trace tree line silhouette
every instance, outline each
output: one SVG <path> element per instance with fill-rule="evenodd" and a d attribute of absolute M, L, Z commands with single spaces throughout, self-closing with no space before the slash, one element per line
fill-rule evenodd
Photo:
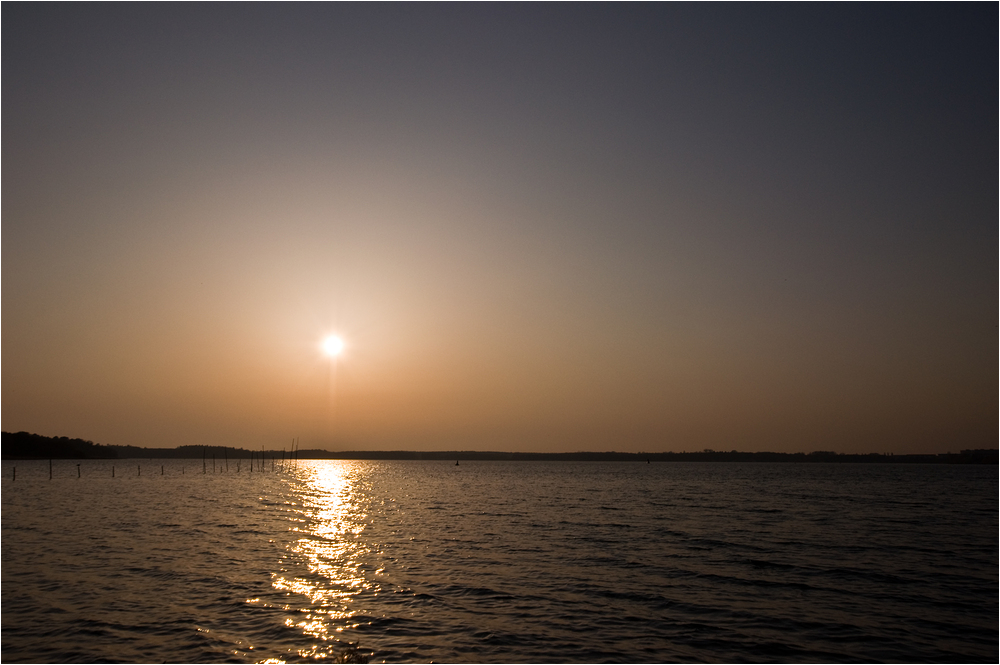
<path fill-rule="evenodd" d="M 48 437 L 23 431 L 18 433 L 2 432 L 2 459 L 170 459 L 183 458 L 190 459 L 216 456 L 220 461 L 227 456 L 233 459 L 244 458 L 261 454 L 260 450 L 253 451 L 248 449 L 220 446 L 194 445 L 185 445 L 174 448 L 146 448 L 128 445 L 104 445 L 76 438 L 72 439 L 65 437 Z M 266 450 L 267 456 L 280 455 L 282 450 Z"/>
<path fill-rule="evenodd" d="M 651 452 L 647 453 L 603 452 L 540 453 L 522 452 L 472 451 L 331 451 L 318 449 L 297 450 L 295 456 L 299 459 L 407 460 L 557 461 L 720 462 L 850 463 L 998 464 L 998 449 L 968 449 L 955 453 L 929 454 L 852 454 L 823 451 L 803 453 L 750 452 L 705 450 L 693 452 Z M 76 438 L 48 437 L 21 431 L 16 433 L 2 432 L 2 459 L 145 459 L 202 458 L 214 456 L 219 459 L 248 457 L 261 451 L 222 446 L 184 445 L 173 448 L 148 448 L 126 445 L 103 445 Z M 284 455 L 281 449 L 264 450 L 267 457 Z"/>

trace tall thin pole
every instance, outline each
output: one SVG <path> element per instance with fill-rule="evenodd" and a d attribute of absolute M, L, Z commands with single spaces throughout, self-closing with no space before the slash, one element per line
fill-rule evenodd
<path fill-rule="evenodd" d="M 206 458 L 206 449 L 203 445 L 203 474 L 207 473 Z"/>
<path fill-rule="evenodd" d="M 52 459 L 50 459 L 49 462 L 49 480 L 53 479 L 52 478 Z"/>
<path fill-rule="evenodd" d="M 225 468 L 225 469 L 228 474 L 228 457 L 227 450 L 224 446 L 223 451 L 224 452 Z"/>

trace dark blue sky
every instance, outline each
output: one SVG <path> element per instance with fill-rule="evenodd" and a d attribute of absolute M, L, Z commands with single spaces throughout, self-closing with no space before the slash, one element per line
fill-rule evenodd
<path fill-rule="evenodd" d="M 269 444 L 297 435 L 310 445 L 359 448 L 427 448 L 680 450 L 684 449 L 934 451 L 996 444 L 998 9 L 995 4 L 712 4 L 699 5 L 286 5 L 3 5 L 3 427 L 140 445 L 213 442 Z M 345 337 L 348 352 L 334 365 L 316 356 L 318 340 L 333 330 Z"/>

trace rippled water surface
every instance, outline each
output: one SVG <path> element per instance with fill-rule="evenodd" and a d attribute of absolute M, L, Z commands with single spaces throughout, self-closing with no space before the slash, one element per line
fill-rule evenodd
<path fill-rule="evenodd" d="M 364 661 L 374 662 L 953 661 L 998 661 L 998 468 L 970 466 L 512 462 L 426 462 L 300 461 L 296 468 L 237 473 L 235 460 L 202 474 L 201 460 L 81 461 L 55 461 L 50 481 L 47 462 L 4 462 L 2 486 L 2 659 L 7 662 L 243 662 Z"/>

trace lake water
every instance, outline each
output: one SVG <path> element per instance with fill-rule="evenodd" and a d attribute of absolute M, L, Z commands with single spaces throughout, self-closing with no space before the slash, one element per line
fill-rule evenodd
<path fill-rule="evenodd" d="M 2 659 L 6 662 L 306 662 L 369 659 L 373 662 L 951 661 L 998 662 L 998 472 L 996 466 L 515 462 L 417 462 L 299 461 L 296 468 L 248 473 L 246 461 L 202 473 L 201 460 L 101 460 L 77 462 L 56 460 L 50 481 L 48 461 L 2 463 Z"/>

